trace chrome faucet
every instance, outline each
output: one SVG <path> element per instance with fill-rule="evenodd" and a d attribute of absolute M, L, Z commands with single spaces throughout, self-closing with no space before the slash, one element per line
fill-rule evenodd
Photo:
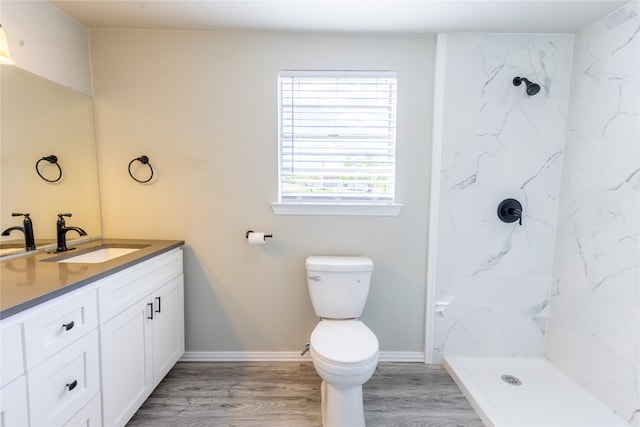
<path fill-rule="evenodd" d="M 36 249 L 35 241 L 32 222 L 30 218 L 29 213 L 12 213 L 12 217 L 20 216 L 24 216 L 23 223 L 23 227 L 16 226 L 5 229 L 1 234 L 3 236 L 10 236 L 11 231 L 18 230 L 24 233 L 25 241 L 25 251 L 31 251 Z"/>
<path fill-rule="evenodd" d="M 68 250 L 66 243 L 66 233 L 69 231 L 75 231 L 81 236 L 86 236 L 87 234 L 82 228 L 78 227 L 71 226 L 67 227 L 65 223 L 64 217 L 70 217 L 73 215 L 70 213 L 60 213 L 56 224 L 57 238 L 57 247 L 55 252 L 63 252 Z"/>

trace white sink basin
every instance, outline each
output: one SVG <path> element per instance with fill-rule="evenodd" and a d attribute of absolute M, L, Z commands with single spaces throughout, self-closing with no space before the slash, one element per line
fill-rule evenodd
<path fill-rule="evenodd" d="M 56 261 L 59 263 L 103 263 L 139 250 L 142 248 L 133 248 L 111 247 L 104 247 L 93 251 Z"/>
<path fill-rule="evenodd" d="M 150 246 L 147 244 L 111 243 L 106 243 L 101 245 L 90 247 L 80 248 L 75 252 L 73 247 L 67 251 L 58 253 L 58 255 L 40 260 L 45 262 L 68 263 L 88 263 L 95 264 L 107 262 L 112 260 L 137 251 Z M 47 252 L 50 253 L 57 253 L 55 252 Z"/>

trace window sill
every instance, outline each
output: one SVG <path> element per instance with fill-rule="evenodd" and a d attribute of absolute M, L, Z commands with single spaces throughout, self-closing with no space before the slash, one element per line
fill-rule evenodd
<path fill-rule="evenodd" d="M 319 204 L 309 203 L 305 204 L 272 202 L 271 204 L 273 211 L 276 215 L 312 215 L 327 216 L 331 215 L 338 216 L 398 216 L 404 205 L 395 203 L 393 204 Z"/>

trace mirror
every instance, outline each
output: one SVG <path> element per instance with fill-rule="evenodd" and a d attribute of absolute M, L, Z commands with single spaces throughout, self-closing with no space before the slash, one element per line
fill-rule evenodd
<path fill-rule="evenodd" d="M 32 220 L 37 249 L 55 246 L 57 213 L 72 213 L 72 218 L 66 218 L 67 225 L 81 227 L 88 235 L 80 237 L 74 231 L 67 234 L 67 241 L 97 237 L 102 235 L 101 224 L 93 102 L 88 95 L 73 90 L 13 66 L 0 65 L 0 230 L 15 226 L 22 226 L 22 217 L 11 217 L 12 212 L 29 213 Z M 36 162 L 42 158 L 55 154 L 62 171 L 61 179 L 56 182 L 47 182 L 39 176 L 36 170 Z M 1 255 L 24 251 L 24 234 L 13 230 L 9 236 L 1 236 Z M 41 161 L 38 168 L 45 178 L 52 180 L 58 177 L 59 172 L 57 166 L 47 161 Z"/>

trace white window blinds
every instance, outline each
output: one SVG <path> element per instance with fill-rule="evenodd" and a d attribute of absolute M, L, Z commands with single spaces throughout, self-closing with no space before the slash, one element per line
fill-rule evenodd
<path fill-rule="evenodd" d="M 343 72 L 287 71 L 279 73 L 279 155 L 280 201 L 284 203 L 374 203 L 393 203 L 394 195 L 396 120 L 396 72 Z"/>

